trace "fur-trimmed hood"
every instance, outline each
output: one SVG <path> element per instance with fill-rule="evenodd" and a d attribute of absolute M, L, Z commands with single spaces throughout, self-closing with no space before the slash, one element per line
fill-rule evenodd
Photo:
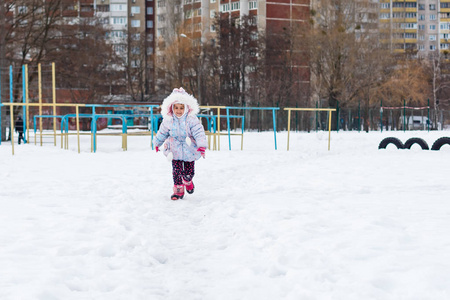
<path fill-rule="evenodd" d="M 184 89 L 180 87 L 181 88 L 175 88 L 169 96 L 165 98 L 161 106 L 161 114 L 164 118 L 173 116 L 173 111 L 172 106 L 177 103 L 184 104 L 186 109 L 189 116 L 196 116 L 199 112 L 199 107 L 197 99 L 191 95 L 187 93 Z"/>

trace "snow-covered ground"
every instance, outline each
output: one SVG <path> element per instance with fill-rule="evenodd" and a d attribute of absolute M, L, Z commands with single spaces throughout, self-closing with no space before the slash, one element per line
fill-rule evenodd
<path fill-rule="evenodd" d="M 69 151 L 48 143 L 42 147 L 31 144 L 15 146 L 15 155 L 11 155 L 11 145 L 3 141 L 0 149 L 0 300 L 31 299 L 43 300 L 94 299 L 224 299 L 341 299 L 346 300 L 377 299 L 450 299 L 450 146 L 446 145 L 439 151 L 423 151 L 416 145 L 410 150 L 398 150 L 392 145 L 385 150 L 378 150 L 378 144 L 384 137 L 397 136 L 404 142 L 410 137 L 423 137 L 431 146 L 438 137 L 450 136 L 450 132 L 435 132 L 346 132 L 332 133 L 331 151 L 327 150 L 328 133 L 291 133 L 290 151 L 286 151 L 287 133 L 277 133 L 278 150 L 274 150 L 274 133 L 245 133 L 244 151 L 240 151 L 240 138 L 234 135 L 230 152 L 227 137 L 221 137 L 221 151 L 207 151 L 207 159 L 196 162 L 195 193 L 177 201 L 168 200 L 172 191 L 171 166 L 162 154 L 151 151 L 148 137 L 129 137 L 127 151 L 121 151 L 121 137 L 99 137 L 97 153 L 90 153 L 90 138 L 83 135 L 81 154 L 77 154 L 75 137 L 71 137 Z"/>

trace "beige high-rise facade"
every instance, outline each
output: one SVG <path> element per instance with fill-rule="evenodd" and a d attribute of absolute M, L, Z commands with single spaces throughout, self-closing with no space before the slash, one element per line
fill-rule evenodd
<path fill-rule="evenodd" d="M 379 0 L 380 9 L 379 18 L 380 30 L 382 34 L 382 41 L 388 45 L 392 51 L 399 53 L 405 53 L 409 52 L 413 54 L 417 53 L 418 57 L 425 57 L 449 50 L 450 18 L 450 0 Z"/>

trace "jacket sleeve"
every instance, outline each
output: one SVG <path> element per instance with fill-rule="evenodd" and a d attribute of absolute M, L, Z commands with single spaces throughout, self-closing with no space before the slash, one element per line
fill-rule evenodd
<path fill-rule="evenodd" d="M 160 126 L 160 127 L 156 135 L 153 140 L 155 146 L 160 147 L 169 136 L 169 122 L 164 119 Z"/>
<path fill-rule="evenodd" d="M 197 117 L 194 117 L 192 123 L 190 131 L 196 143 L 198 148 L 202 147 L 207 148 L 207 144 L 205 132 L 203 126 Z"/>

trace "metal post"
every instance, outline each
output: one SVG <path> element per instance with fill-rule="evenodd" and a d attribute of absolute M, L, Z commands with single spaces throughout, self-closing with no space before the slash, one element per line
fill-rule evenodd
<path fill-rule="evenodd" d="M 276 112 L 274 108 L 272 109 L 273 113 L 273 118 L 274 134 L 275 150 L 277 150 L 277 146 L 276 133 L 277 128 L 276 127 Z"/>
<path fill-rule="evenodd" d="M 26 133 L 26 92 L 25 73 L 25 65 L 22 65 L 22 93 L 23 103 L 24 105 L 22 106 L 23 126 L 23 132 L 24 144 L 28 142 L 27 141 L 25 137 L 26 136 L 25 131 Z"/>
<path fill-rule="evenodd" d="M 53 104 L 53 122 L 54 140 L 54 146 L 56 146 L 56 117 L 55 119 L 56 113 L 56 88 L 55 69 L 55 63 L 52 63 L 52 86 Z"/>
<path fill-rule="evenodd" d="M 406 101 L 404 98 L 404 106 L 403 121 L 403 127 L 405 133 L 406 131 Z"/>
<path fill-rule="evenodd" d="M 428 97 L 428 105 L 427 109 L 428 115 L 428 123 L 427 121 L 428 133 L 430 130 L 430 122 L 431 124 L 430 117 L 430 101 Z"/>
<path fill-rule="evenodd" d="M 380 101 L 380 122 L 381 134 L 383 131 L 383 111 L 382 102 L 382 98 Z"/>
<path fill-rule="evenodd" d="M 339 117 L 340 113 L 339 106 L 339 101 L 336 100 L 336 128 L 338 133 L 339 131 Z"/>
<path fill-rule="evenodd" d="M 289 147 L 290 133 L 290 129 L 291 115 L 291 111 L 290 109 L 286 109 L 288 110 L 288 130 L 287 145 L 287 151 L 289 151 Z"/>
<path fill-rule="evenodd" d="M 358 132 L 360 132 L 361 128 L 361 118 L 360 105 L 360 101 L 359 99 L 358 108 Z"/>
<path fill-rule="evenodd" d="M 230 130 L 230 121 L 229 108 L 226 108 L 227 118 L 227 129 L 228 133 L 229 145 L 229 150 L 231 150 L 231 145 Z"/>
<path fill-rule="evenodd" d="M 80 130 L 79 125 L 79 107 L 80 106 L 76 105 L 76 120 L 77 136 L 78 152 L 79 154 L 80 152 L 80 135 L 79 128 Z"/>

